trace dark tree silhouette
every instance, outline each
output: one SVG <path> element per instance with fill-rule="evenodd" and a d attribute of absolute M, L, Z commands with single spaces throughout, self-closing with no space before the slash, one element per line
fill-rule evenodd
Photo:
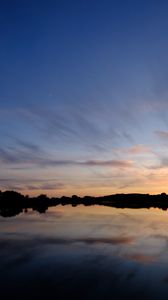
<path fill-rule="evenodd" d="M 166 210 L 168 207 L 168 195 L 164 192 L 158 195 L 140 194 L 119 194 L 111 195 L 107 196 L 97 197 L 86 196 L 82 198 L 76 195 L 69 197 L 64 196 L 60 198 L 53 198 L 55 197 L 49 198 L 46 194 L 42 194 L 36 197 L 25 196 L 15 191 L 3 191 L 5 192 L 0 191 L 0 215 L 5 217 L 9 217 L 20 213 L 24 211 L 26 212 L 28 208 L 32 208 L 32 209 L 41 213 L 45 213 L 49 206 L 55 206 L 59 204 L 64 205 L 70 204 L 74 206 L 81 204 L 88 206 L 89 205 L 101 205 L 114 207 L 119 208 L 144 208 L 157 207 Z"/>

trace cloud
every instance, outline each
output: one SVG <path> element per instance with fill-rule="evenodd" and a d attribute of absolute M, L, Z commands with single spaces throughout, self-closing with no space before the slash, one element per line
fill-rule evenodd
<path fill-rule="evenodd" d="M 67 237 L 66 239 L 62 238 L 44 238 L 38 239 L 38 241 L 43 243 L 43 242 L 51 244 L 67 244 L 80 243 L 84 243 L 90 245 L 104 244 L 121 245 L 129 244 L 133 243 L 134 239 L 135 238 L 130 237 L 121 236 L 117 237 L 113 237 L 107 238 L 102 237 L 96 238 L 92 237 L 74 238 L 68 239 Z"/>
<path fill-rule="evenodd" d="M 83 243 L 89 245 L 105 244 L 118 245 L 128 245 L 133 243 L 134 242 L 134 238 L 130 236 L 126 236 L 106 237 L 86 237 L 66 238 L 62 238 L 49 236 L 45 237 L 40 236 L 36 236 L 31 242 L 31 243 L 39 246 L 42 245 L 50 244 L 55 245 L 68 245 L 78 243 Z M 10 248 L 10 246 L 12 242 L 7 239 L 5 239 L 0 241 L 0 246 L 4 248 Z M 26 246 L 26 244 L 30 243 L 30 239 L 23 240 L 23 245 L 21 240 L 19 240 L 21 239 L 15 240 L 15 245 L 21 245 Z"/>
<path fill-rule="evenodd" d="M 133 162 L 130 160 L 109 160 L 105 161 L 97 160 L 90 160 L 88 161 L 87 161 L 79 163 L 79 164 L 91 166 L 102 166 L 111 167 L 124 168 L 128 168 L 133 166 Z"/>
<path fill-rule="evenodd" d="M 0 148 L 0 159 L 2 163 L 6 164 L 10 164 L 37 165 L 41 167 L 45 167 L 49 166 L 51 167 L 60 166 L 58 167 L 65 166 L 83 166 L 96 167 L 96 166 L 100 167 L 104 167 L 125 168 L 129 168 L 133 166 L 133 161 L 129 160 L 94 160 L 79 161 L 73 160 L 56 160 L 53 158 L 49 158 L 43 155 L 41 155 L 37 153 L 32 153 L 32 151 L 13 150 L 12 152 L 10 149 L 3 150 L 5 149 Z"/>
<path fill-rule="evenodd" d="M 133 155 L 147 153 L 151 153 L 152 151 L 153 150 L 149 147 L 142 144 L 137 144 L 129 148 L 123 148 L 117 149 L 117 152 L 122 152 L 124 153 Z"/>
<path fill-rule="evenodd" d="M 25 290 L 25 286 L 29 285 L 29 289 L 26 290 L 27 299 L 33 296 L 44 299 L 47 297 L 51 298 L 54 292 L 57 298 L 64 299 L 68 299 L 69 295 L 75 295 L 75 298 L 81 299 L 81 294 L 83 299 L 87 299 L 90 294 L 92 299 L 112 298 L 123 299 L 127 292 L 128 281 L 135 275 L 135 269 L 134 265 L 124 264 L 122 258 L 117 255 L 121 251 L 116 251 L 112 249 L 109 254 L 105 249 L 105 239 L 99 238 L 95 239 L 95 244 L 77 245 L 75 247 L 74 243 L 83 243 L 82 238 L 72 239 L 60 239 L 54 236 L 48 237 L 43 235 L 41 238 L 33 234 L 30 238 L 23 233 L 17 234 L 7 232 L 8 236 L 1 238 L 0 243 L 1 253 L 0 251 L 1 265 L 1 279 L 2 285 L 1 294 L 6 296 L 6 298 L 18 297 L 18 290 L 20 294 L 24 294 Z M 127 281 L 123 283 L 125 288 L 121 289 L 120 280 L 126 277 Z M 91 251 L 88 253 L 88 246 L 95 247 L 96 251 Z M 109 237 L 107 246 L 113 245 L 113 237 L 111 244 Z M 102 242 L 102 247 L 97 247 L 98 243 Z M 30 269 L 30 272 L 20 272 L 20 270 L 26 271 Z M 117 245 L 116 241 L 114 237 L 114 245 Z M 11 282 L 11 289 L 7 288 Z M 133 288 L 131 284 L 131 294 Z M 127 243 L 125 240 L 123 246 Z M 122 246 L 122 242 L 118 245 Z M 62 286 L 66 287 L 64 290 Z"/>
<path fill-rule="evenodd" d="M 0 160 L 5 163 L 15 163 L 19 160 L 13 155 L 8 151 L 1 148 L 0 149 Z"/>
<path fill-rule="evenodd" d="M 37 145 L 27 141 L 23 141 L 17 138 L 15 138 L 15 142 L 24 149 L 29 150 L 33 152 L 41 152 L 41 148 Z"/>
<path fill-rule="evenodd" d="M 79 104 L 73 108 L 68 105 L 63 104 L 65 106 L 58 105 L 56 110 L 54 107 L 52 110 L 46 107 L 45 109 L 39 108 L 37 109 L 33 108 L 25 110 L 21 110 L 19 113 L 25 122 L 31 124 L 32 127 L 39 132 L 42 137 L 49 142 L 58 141 L 64 144 L 72 144 L 76 143 L 76 148 L 80 142 L 80 147 L 86 147 L 93 150 L 103 151 L 107 151 L 109 144 L 113 141 L 119 138 L 119 135 L 115 128 L 107 123 L 102 116 L 100 123 L 100 113 L 96 106 L 91 111 L 88 107 L 82 107 Z M 102 126 L 102 122 L 108 124 Z M 101 110 L 101 116 L 103 113 Z"/>
<path fill-rule="evenodd" d="M 42 190 L 50 190 L 63 189 L 65 186 L 66 185 L 60 182 L 56 182 L 54 183 L 49 183 L 41 184 L 39 188 Z"/>
<path fill-rule="evenodd" d="M 57 190 L 64 189 L 65 186 L 66 185 L 60 182 L 54 182 L 52 183 L 47 183 L 41 184 L 37 183 L 37 184 L 26 185 L 25 184 L 24 189 L 32 191 L 33 190 Z"/>
<path fill-rule="evenodd" d="M 121 140 L 127 143 L 132 143 L 134 139 L 130 132 L 130 127 L 127 128 L 126 124 L 132 122 L 135 128 L 135 121 L 134 114 L 126 106 L 122 109 L 112 108 L 110 102 L 108 107 L 96 101 L 85 105 L 81 103 L 78 103 L 73 107 L 67 103 L 58 103 L 57 107 L 52 107 L 52 109 L 48 106 L 44 108 L 41 107 L 21 108 L 16 109 L 9 114 L 11 119 L 13 114 L 13 119 L 17 119 L 18 126 L 21 126 L 26 129 L 33 131 L 31 138 L 35 140 L 36 136 L 43 141 L 53 145 L 53 143 L 58 142 L 63 146 L 68 145 L 74 146 L 74 142 L 76 145 L 76 150 L 80 145 L 80 150 L 84 149 L 88 151 L 108 152 L 111 147 L 118 144 Z M 10 134 L 12 134 L 12 128 L 10 128 Z M 22 143 L 18 138 L 18 143 Z M 134 120 L 132 120 L 132 116 Z"/>
<path fill-rule="evenodd" d="M 158 155 L 158 163 L 148 166 L 147 168 L 153 170 L 157 170 L 164 169 L 168 167 L 168 157 L 164 155 Z"/>
<path fill-rule="evenodd" d="M 160 139 L 161 137 L 161 139 L 166 141 L 167 140 L 168 142 L 168 131 L 162 131 L 156 130 L 155 133 Z"/>
<path fill-rule="evenodd" d="M 149 255 L 138 253 L 133 254 L 127 255 L 127 258 L 133 260 L 137 262 L 146 264 L 155 262 L 157 260 L 158 256 L 154 255 Z"/>
<path fill-rule="evenodd" d="M 165 157 L 161 157 L 160 160 L 160 168 L 168 167 L 168 157 L 164 156 Z"/>
<path fill-rule="evenodd" d="M 139 145 L 136 145 L 132 147 L 127 149 L 127 152 L 130 154 L 136 154 L 147 153 L 151 152 L 151 148 L 147 146 L 141 144 L 137 144 Z"/>
<path fill-rule="evenodd" d="M 13 178 L 0 178 L 0 184 L 2 189 L 11 189 L 20 191 L 31 190 L 29 191 L 44 190 L 59 190 L 64 189 L 66 185 L 62 182 L 61 182 L 56 179 L 47 179 L 49 178 L 44 179 L 38 178 L 40 179 L 35 178 L 37 179 L 31 178 L 33 179 L 29 179 L 17 178 L 19 179 Z"/>
<path fill-rule="evenodd" d="M 14 164 L 27 163 L 31 162 L 32 163 L 36 161 L 40 156 L 38 155 L 40 154 L 35 151 L 32 151 L 32 148 L 31 150 L 25 149 L 20 149 L 22 148 L 17 149 L 8 147 L 9 148 L 5 148 L 7 149 L 0 148 L 0 159 L 3 163 L 10 164 Z"/>

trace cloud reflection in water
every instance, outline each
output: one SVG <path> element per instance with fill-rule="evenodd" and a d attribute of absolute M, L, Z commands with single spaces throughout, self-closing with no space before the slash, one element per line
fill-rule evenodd
<path fill-rule="evenodd" d="M 130 299 L 165 299 L 168 292 L 168 287 L 166 279 L 168 277 L 167 268 L 168 258 L 166 254 L 168 236 L 165 232 L 168 221 L 166 212 L 155 210 L 136 210 L 127 209 L 123 210 L 111 208 L 91 207 L 87 208 L 82 206 L 76 208 L 60 207 L 50 209 L 45 215 L 39 215 L 34 212 L 19 215 L 15 218 L 11 218 L 1 222 L 0 233 L 0 284 L 1 292 L 7 299 L 12 297 L 28 299 L 45 299 L 53 296 L 57 299 L 67 299 L 71 297 L 75 299 L 122 299 L 126 297 Z"/>

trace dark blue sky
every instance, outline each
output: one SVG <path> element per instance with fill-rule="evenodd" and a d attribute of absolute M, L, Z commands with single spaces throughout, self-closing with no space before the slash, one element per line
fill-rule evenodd
<path fill-rule="evenodd" d="M 101 194 L 121 191 L 140 191 L 159 192 L 166 188 L 166 181 L 168 160 L 167 153 L 168 131 L 168 98 L 168 1 L 89 1 L 1 1 L 0 6 L 0 131 L 1 143 L 0 147 L 1 169 L 0 179 L 2 188 L 15 188 L 24 192 L 41 191 L 62 194 L 80 193 Z"/>

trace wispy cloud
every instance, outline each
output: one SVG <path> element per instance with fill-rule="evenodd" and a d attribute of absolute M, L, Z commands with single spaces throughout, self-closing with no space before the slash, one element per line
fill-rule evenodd
<path fill-rule="evenodd" d="M 168 131 L 164 131 L 156 130 L 155 133 L 157 136 L 165 141 L 168 141 Z"/>
<path fill-rule="evenodd" d="M 133 254 L 127 255 L 127 258 L 140 263 L 147 264 L 155 262 L 158 258 L 158 256 L 156 255 L 151 255 L 150 253 L 150 255 L 139 253 L 135 253 Z"/>
<path fill-rule="evenodd" d="M 104 244 L 119 245 L 127 245 L 132 244 L 135 240 L 135 238 L 130 236 L 125 236 L 107 237 L 85 237 L 67 238 L 69 237 L 62 238 L 49 236 L 44 238 L 39 236 L 39 238 L 37 235 L 35 242 L 39 244 L 55 244 L 55 245 L 59 244 L 63 244 L 68 245 L 76 243 L 84 243 L 90 245 Z"/>
<path fill-rule="evenodd" d="M 120 148 L 119 147 L 118 152 L 122 152 L 122 153 L 134 155 L 147 153 L 151 153 L 152 151 L 151 147 L 143 145 L 144 144 L 138 144 L 131 147 L 127 148 Z"/>
<path fill-rule="evenodd" d="M 21 191 L 29 190 L 30 191 L 36 191 L 49 190 L 47 191 L 53 190 L 53 191 L 65 189 L 66 184 L 57 179 L 39 178 L 30 178 L 32 179 L 26 178 L 28 179 L 20 178 L 0 178 L 0 184 L 1 188 L 6 189 L 11 189 Z"/>
<path fill-rule="evenodd" d="M 65 103 L 52 108 L 48 107 L 43 108 L 39 107 L 20 108 L 16 109 L 12 112 L 9 111 L 9 116 L 12 120 L 12 113 L 14 119 L 17 119 L 18 126 L 22 124 L 22 128 L 29 128 L 33 133 L 31 137 L 29 136 L 30 140 L 35 140 L 35 137 L 38 136 L 38 141 L 41 140 L 53 145 L 57 142 L 64 147 L 67 145 L 74 145 L 83 149 L 88 151 L 107 152 L 121 141 L 127 143 L 132 143 L 134 139 L 130 131 L 127 127 L 126 124 L 134 121 L 134 127 L 136 127 L 136 121 L 131 111 L 126 107 L 114 110 L 110 105 L 109 109 L 106 105 L 100 105 L 100 107 L 97 102 L 87 105 L 78 104 L 73 107 Z M 21 139 L 16 137 L 15 142 L 21 146 L 32 146 L 30 145 L 26 145 L 27 141 L 23 143 Z"/>
<path fill-rule="evenodd" d="M 151 148 L 147 146 L 139 144 L 140 145 L 136 145 L 128 149 L 128 153 L 131 154 L 137 154 L 148 153 L 152 152 Z"/>
<path fill-rule="evenodd" d="M 123 245 L 131 244 L 134 242 L 134 238 L 133 238 L 129 236 L 119 236 L 115 237 L 100 237 L 96 238 L 92 237 L 87 237 L 71 239 L 53 238 L 48 238 L 44 239 L 44 241 L 52 244 L 65 244 L 80 243 L 84 243 L 89 245 L 104 244 L 120 245 L 124 244 Z M 42 240 L 43 242 L 43 239 Z"/>
<path fill-rule="evenodd" d="M 42 151 L 39 145 L 35 144 L 31 142 L 26 141 L 16 138 L 14 138 L 15 143 L 19 146 L 24 149 L 29 150 L 33 152 L 40 152 Z"/>
<path fill-rule="evenodd" d="M 53 158 L 49 158 L 45 156 L 39 155 L 38 154 L 26 151 L 16 150 L 11 151 L 10 149 L 5 150 L 1 148 L 0 149 L 0 161 L 5 164 L 21 164 L 32 165 L 36 165 L 44 167 L 51 166 L 49 167 L 64 166 L 87 166 L 92 167 L 97 166 L 102 167 L 129 168 L 133 166 L 133 161 L 129 160 L 114 160 L 116 159 L 110 160 L 87 160 L 83 161 L 71 160 L 56 160 Z"/>
<path fill-rule="evenodd" d="M 82 162 L 78 162 L 77 164 L 89 166 L 104 166 L 108 167 L 125 168 L 129 168 L 133 166 L 133 161 L 129 160 L 103 160 L 105 161 L 97 160 L 90 160 L 88 161 Z"/>

